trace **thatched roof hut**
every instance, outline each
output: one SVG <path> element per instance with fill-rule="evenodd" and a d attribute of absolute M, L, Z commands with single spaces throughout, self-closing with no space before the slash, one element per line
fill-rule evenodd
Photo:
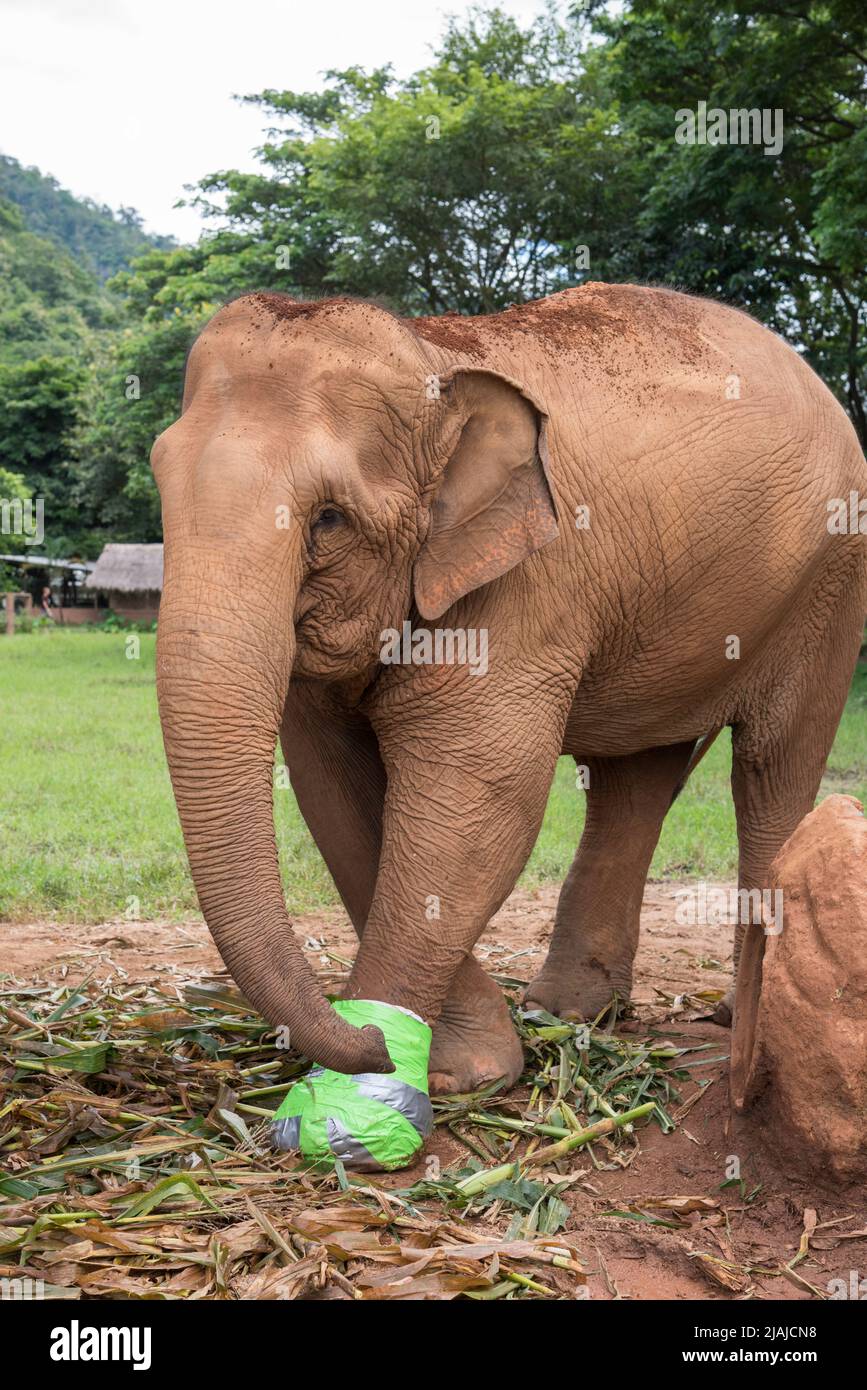
<path fill-rule="evenodd" d="M 140 620 L 151 620 L 156 617 L 163 584 L 163 544 L 107 544 L 86 582 L 86 587 L 104 593 L 110 608 L 120 616 Z"/>
<path fill-rule="evenodd" d="M 125 594 L 144 593 L 160 593 L 163 585 L 163 544 L 107 544 L 86 582 L 87 587 L 107 592 L 113 591 Z"/>

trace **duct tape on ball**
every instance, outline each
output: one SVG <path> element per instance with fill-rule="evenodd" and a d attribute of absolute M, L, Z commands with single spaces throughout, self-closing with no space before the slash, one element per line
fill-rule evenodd
<path fill-rule="evenodd" d="M 390 1170 L 408 1165 L 432 1130 L 433 1114 L 428 1092 L 428 1062 L 432 1030 L 414 1014 L 395 1006 L 371 1000 L 338 1000 L 332 1006 L 348 1022 L 359 1028 L 372 1023 L 381 1029 L 395 1069 L 391 1074 L 359 1073 L 352 1076 L 316 1066 L 291 1088 L 271 1123 L 271 1140 L 278 1149 L 299 1151 L 302 1157 L 319 1166 L 332 1166 L 337 1158 L 348 1168 L 358 1171 Z"/>

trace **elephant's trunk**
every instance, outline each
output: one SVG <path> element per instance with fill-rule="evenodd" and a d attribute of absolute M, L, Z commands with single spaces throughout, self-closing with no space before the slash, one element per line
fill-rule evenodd
<path fill-rule="evenodd" d="M 344 1073 L 392 1071 L 382 1034 L 375 1028 L 355 1029 L 342 1020 L 324 997 L 294 935 L 283 898 L 273 819 L 273 771 L 275 746 L 294 656 L 293 606 L 287 583 L 278 583 L 270 594 L 250 594 L 250 578 L 238 566 L 230 577 L 211 562 L 175 562 L 167 546 L 166 581 L 160 613 L 157 652 L 157 689 L 166 751 L 183 833 L 200 905 L 225 964 L 247 998 L 272 1027 L 287 1026 L 290 1045 L 314 1061 Z M 238 596 L 245 594 L 242 614 Z"/>

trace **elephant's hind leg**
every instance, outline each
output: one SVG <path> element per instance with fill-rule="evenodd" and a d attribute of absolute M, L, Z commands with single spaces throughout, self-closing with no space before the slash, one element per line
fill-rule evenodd
<path fill-rule="evenodd" d="M 771 916 L 774 931 L 781 925 L 777 909 L 786 907 L 770 898 L 772 860 L 804 816 L 812 810 L 846 700 L 863 630 L 864 584 L 854 583 L 837 598 L 832 622 L 811 624 L 803 618 L 785 650 L 784 676 L 775 684 L 759 692 L 751 707 L 733 727 L 732 789 L 737 823 L 739 851 L 738 896 L 740 921 L 735 930 L 735 966 L 737 997 L 732 989 L 718 1008 L 715 1020 L 727 1024 L 734 1018 L 736 1028 L 732 1059 L 732 1089 L 736 1098 L 747 1073 L 753 1045 L 767 926 L 762 914 Z"/>
<path fill-rule="evenodd" d="M 591 1020 L 616 998 L 622 1003 L 630 997 L 634 957 L 638 942 L 641 905 L 647 874 L 667 811 L 689 764 L 695 745 L 689 742 L 615 758 L 584 759 L 588 772 L 586 821 L 578 851 L 560 893 L 549 953 L 541 971 L 525 991 L 526 1006 L 540 1006 L 561 1017 Z"/>

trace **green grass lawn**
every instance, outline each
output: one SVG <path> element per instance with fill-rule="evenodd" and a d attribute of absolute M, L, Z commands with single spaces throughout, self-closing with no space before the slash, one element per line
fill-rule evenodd
<path fill-rule="evenodd" d="M 154 683 L 154 635 L 141 634 L 139 660 L 126 657 L 127 633 L 47 630 L 0 640 L 0 712 L 2 719 L 2 758 L 0 762 L 0 918 L 20 920 L 43 917 L 89 921 L 122 916 L 137 898 L 139 917 L 177 916 L 196 910 L 162 746 Z M 652 868 L 653 877 L 731 876 L 735 865 L 735 829 L 729 787 L 730 748 L 727 734 L 710 752 L 668 816 Z M 276 790 L 275 803 L 284 882 L 291 909 L 299 913 L 337 900 L 329 878 L 289 790 Z M 584 797 L 576 788 L 573 760 L 561 758 L 541 833 L 522 880 L 531 885 L 563 877 L 574 852 L 583 821 Z M 867 799 L 867 665 L 860 665 L 830 761 L 822 792 L 845 791 Z"/>

